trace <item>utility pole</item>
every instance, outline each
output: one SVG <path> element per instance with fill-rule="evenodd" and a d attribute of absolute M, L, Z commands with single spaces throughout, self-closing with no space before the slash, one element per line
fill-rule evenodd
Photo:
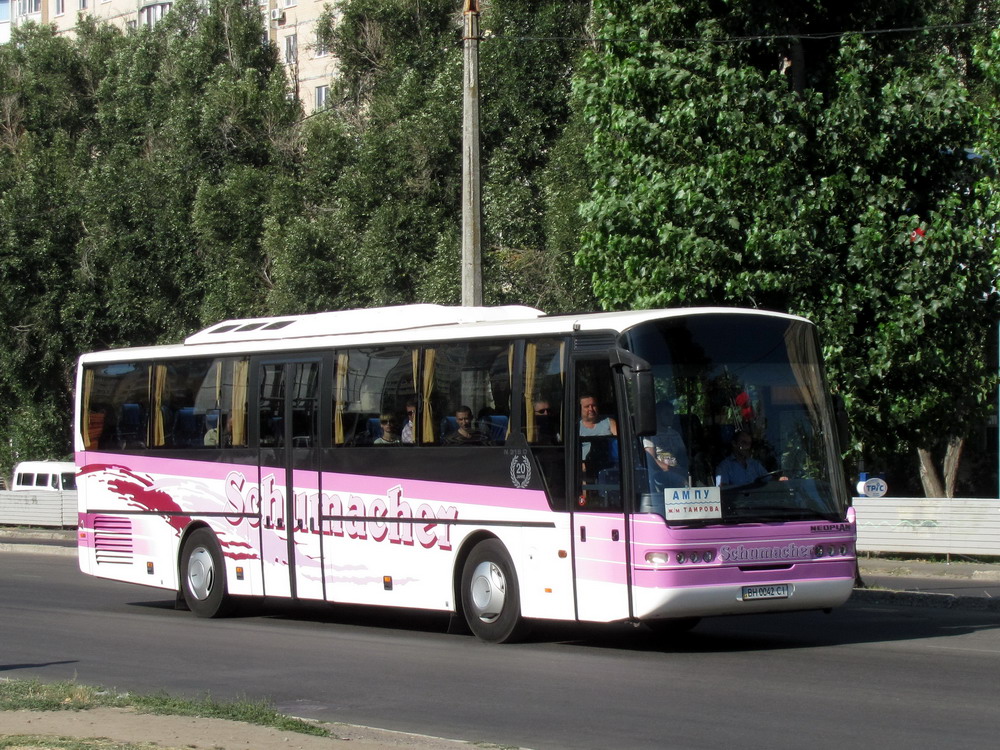
<path fill-rule="evenodd" d="M 479 23 L 479 0 L 464 0 L 464 35 L 463 98 L 463 178 L 462 201 L 462 306 L 481 306 L 483 302 L 481 256 L 481 220 L 479 98 L 479 69 L 478 58 L 480 34 Z"/>

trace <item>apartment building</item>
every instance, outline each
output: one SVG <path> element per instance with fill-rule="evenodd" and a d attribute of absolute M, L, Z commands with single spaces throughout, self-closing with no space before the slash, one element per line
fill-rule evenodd
<path fill-rule="evenodd" d="M 309 114 L 327 105 L 330 79 L 336 72 L 336 60 L 317 41 L 315 31 L 317 21 L 329 0 L 264 0 L 259 4 L 269 39 L 277 46 L 280 58 L 286 68 L 292 91 L 302 102 L 305 113 Z M 71 34 L 80 15 L 89 15 L 124 29 L 155 25 L 173 5 L 169 0 L 0 0 L 0 43 L 9 42 L 11 27 L 30 21 L 54 25 L 59 33 Z"/>

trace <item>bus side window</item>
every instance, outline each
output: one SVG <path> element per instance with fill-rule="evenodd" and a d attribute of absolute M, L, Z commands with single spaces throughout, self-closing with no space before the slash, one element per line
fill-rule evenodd
<path fill-rule="evenodd" d="M 418 444 L 427 441 L 421 429 L 422 418 L 418 409 L 419 400 L 416 389 L 420 381 L 420 348 L 404 345 L 390 345 L 343 350 L 336 353 L 333 380 L 334 405 L 333 414 L 333 445 L 347 447 L 359 447 Z"/>
<path fill-rule="evenodd" d="M 570 508 L 566 490 L 565 475 L 565 428 L 563 422 L 563 407 L 565 392 L 565 364 L 566 342 L 561 337 L 526 341 L 523 378 L 524 398 L 521 404 L 521 431 L 538 465 L 548 493 L 550 505 L 556 510 L 566 510 Z"/>
<path fill-rule="evenodd" d="M 425 356 L 424 380 L 433 385 L 429 400 L 441 442 L 448 445 L 481 446 L 502 445 L 506 442 L 510 413 L 512 344 L 502 341 L 483 341 L 444 344 L 435 348 L 433 356 Z M 471 413 L 471 424 L 466 431 L 460 431 L 457 422 L 457 413 L 467 410 Z"/>
<path fill-rule="evenodd" d="M 578 434 L 576 458 L 578 501 L 580 509 L 618 511 L 623 509 L 621 486 L 619 425 L 612 372 L 607 360 L 578 362 L 576 374 L 576 406 L 578 410 L 575 421 Z"/>

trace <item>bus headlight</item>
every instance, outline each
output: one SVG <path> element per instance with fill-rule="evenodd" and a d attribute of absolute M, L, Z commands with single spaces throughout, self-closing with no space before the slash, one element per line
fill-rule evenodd
<path fill-rule="evenodd" d="M 716 558 L 717 554 L 716 550 L 709 550 L 705 551 L 679 551 L 671 553 L 664 551 L 654 551 L 646 552 L 644 558 L 646 563 L 651 565 L 658 566 L 670 565 L 672 561 L 676 564 L 685 564 L 712 563 Z"/>

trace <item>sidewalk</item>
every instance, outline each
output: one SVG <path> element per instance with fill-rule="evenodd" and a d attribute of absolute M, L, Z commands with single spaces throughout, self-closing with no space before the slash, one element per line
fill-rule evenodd
<path fill-rule="evenodd" d="M 958 608 L 1000 611 L 1000 564 L 958 560 L 947 563 L 865 557 L 859 557 L 859 568 L 864 587 L 855 590 L 851 600 L 872 603 L 887 603 L 950 608 Z"/>
<path fill-rule="evenodd" d="M 864 587 L 855 589 L 852 601 L 952 608 L 965 608 L 1000 611 L 1000 563 L 985 563 L 956 560 L 949 563 L 891 559 L 862 556 L 859 560 L 859 568 Z M 76 530 L 27 529 L 14 527 L 0 527 L 0 552 L 8 551 L 29 552 L 76 556 Z"/>
<path fill-rule="evenodd" d="M 36 552 L 74 556 L 76 555 L 76 531 L 72 529 L 42 529 L 5 526 L 0 528 L 0 551 Z"/>

